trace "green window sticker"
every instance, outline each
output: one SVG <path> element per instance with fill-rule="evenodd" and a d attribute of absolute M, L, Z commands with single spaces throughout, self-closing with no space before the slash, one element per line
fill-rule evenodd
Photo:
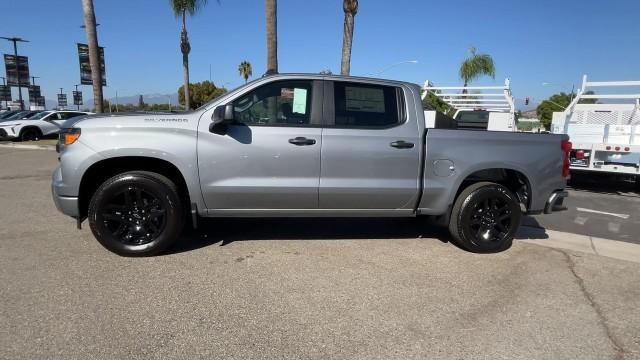
<path fill-rule="evenodd" d="M 295 88 L 293 95 L 293 110 L 292 108 L 293 113 L 302 114 L 302 115 L 306 114 L 307 94 L 307 89 L 299 88 Z"/>

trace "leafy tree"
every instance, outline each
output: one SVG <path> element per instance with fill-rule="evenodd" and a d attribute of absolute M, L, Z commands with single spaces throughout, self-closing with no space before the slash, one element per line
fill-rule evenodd
<path fill-rule="evenodd" d="M 84 23 L 86 31 L 89 55 L 89 60 L 91 72 L 94 96 L 95 112 L 99 113 L 103 113 L 103 100 L 102 77 L 101 63 L 100 60 L 97 33 L 97 27 L 94 8 L 93 4 L 93 0 L 82 0 L 82 3 L 84 15 Z"/>
<path fill-rule="evenodd" d="M 444 101 L 436 95 L 431 91 L 429 91 L 423 101 L 423 105 L 426 109 L 433 110 L 437 111 L 444 114 L 449 114 L 453 109 Z"/>
<path fill-rule="evenodd" d="M 265 0 L 265 9 L 267 41 L 267 49 L 268 53 L 267 60 L 267 69 L 266 74 L 273 74 L 278 72 L 277 47 L 277 0 Z"/>
<path fill-rule="evenodd" d="M 245 60 L 240 63 L 238 69 L 240 75 L 244 78 L 246 84 L 248 78 L 252 76 L 252 66 L 249 62 Z"/>
<path fill-rule="evenodd" d="M 540 103 L 536 109 L 537 116 L 545 128 L 549 130 L 552 120 L 553 112 L 560 112 L 565 110 L 569 106 L 574 95 L 561 92 L 562 93 L 555 94 Z M 597 103 L 598 99 L 584 99 L 579 102 L 585 104 L 593 104 Z M 592 91 L 587 91 L 584 95 L 591 95 L 596 94 Z"/>
<path fill-rule="evenodd" d="M 358 0 L 343 0 L 344 21 L 343 32 L 343 41 L 341 63 L 341 75 L 349 75 L 350 71 L 350 65 L 352 46 L 355 17 L 358 10 Z"/>
<path fill-rule="evenodd" d="M 187 109 L 191 109 L 190 98 L 191 100 L 189 85 L 189 63 L 188 58 L 191 48 L 186 27 L 186 15 L 187 13 L 192 16 L 196 14 L 207 2 L 207 0 L 169 0 L 173 11 L 176 17 L 181 17 L 182 21 L 182 27 L 180 39 L 180 48 L 183 55 L 183 69 L 184 85 L 187 96 L 187 101 L 185 105 Z"/>
<path fill-rule="evenodd" d="M 462 62 L 459 72 L 460 79 L 464 81 L 464 87 L 466 87 L 474 80 L 483 75 L 492 76 L 490 77 L 495 78 L 495 67 L 494 62 L 491 56 L 487 54 L 478 54 L 475 47 L 470 47 L 469 52 L 470 56 Z M 465 88 L 462 93 L 468 93 Z"/>
<path fill-rule="evenodd" d="M 207 80 L 199 83 L 194 83 L 188 84 L 192 90 L 189 94 L 190 98 L 190 104 L 195 108 L 199 107 L 203 105 L 211 100 L 220 96 L 227 92 L 227 89 L 223 87 L 219 88 L 215 86 L 213 82 Z M 178 90 L 178 98 L 180 104 L 185 104 L 185 95 L 184 86 L 180 86 Z"/>

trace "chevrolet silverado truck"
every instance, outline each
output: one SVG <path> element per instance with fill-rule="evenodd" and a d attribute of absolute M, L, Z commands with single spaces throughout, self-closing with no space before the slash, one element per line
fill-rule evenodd
<path fill-rule="evenodd" d="M 410 83 L 377 79 L 324 75 L 280 74 L 266 76 L 227 93 L 196 110 L 183 113 L 102 114 L 76 118 L 62 125 L 58 146 L 60 163 L 52 177 L 53 199 L 59 211 L 77 220 L 78 227 L 87 218 L 93 234 L 105 248 L 120 255 L 141 256 L 159 254 L 177 241 L 185 224 L 191 222 L 195 228 L 200 217 L 405 217 L 430 216 L 437 223 L 448 225 L 453 241 L 472 252 L 499 252 L 509 247 L 524 213 L 550 213 L 562 205 L 569 168 L 568 155 L 572 147 L 567 135 L 537 134 L 426 128 L 420 86 Z"/>

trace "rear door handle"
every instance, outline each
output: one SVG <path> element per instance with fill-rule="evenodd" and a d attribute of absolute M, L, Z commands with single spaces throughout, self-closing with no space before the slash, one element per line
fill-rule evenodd
<path fill-rule="evenodd" d="M 405 149 L 412 148 L 414 147 L 414 143 L 413 143 L 400 140 L 399 141 L 395 141 L 390 143 L 390 146 L 396 148 Z"/>
<path fill-rule="evenodd" d="M 289 138 L 288 142 L 297 146 L 313 145 L 317 142 L 316 141 L 315 139 L 309 139 L 305 137 L 298 137 L 290 139 Z"/>

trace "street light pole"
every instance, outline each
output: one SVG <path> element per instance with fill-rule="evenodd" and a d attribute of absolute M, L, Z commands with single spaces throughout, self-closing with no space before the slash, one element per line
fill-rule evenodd
<path fill-rule="evenodd" d="M 63 89 L 62 87 L 58 89 L 60 89 L 60 94 L 62 95 L 63 93 Z M 60 102 L 58 102 L 58 106 L 59 110 L 62 110 L 60 104 Z"/>
<path fill-rule="evenodd" d="M 407 63 L 411 63 L 415 64 L 419 62 L 416 60 L 405 60 L 407 61 L 402 61 L 394 63 L 384 68 L 378 72 L 372 75 L 380 75 L 390 69 L 399 65 Z"/>
<path fill-rule="evenodd" d="M 1 38 L 13 42 L 14 53 L 15 59 L 16 72 L 18 79 L 18 92 L 20 105 L 20 109 L 24 111 L 24 105 L 21 90 L 21 84 L 19 75 L 18 70 L 18 61 L 17 42 L 28 42 L 30 41 L 26 40 L 16 37 L 0 37 Z"/>

